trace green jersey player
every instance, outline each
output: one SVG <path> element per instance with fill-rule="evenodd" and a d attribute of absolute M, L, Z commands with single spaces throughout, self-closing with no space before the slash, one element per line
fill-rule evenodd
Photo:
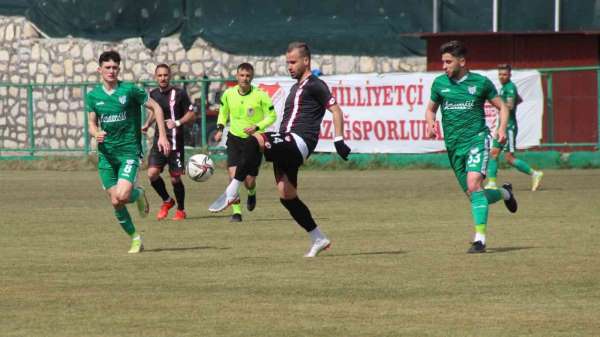
<path fill-rule="evenodd" d="M 273 104 L 268 94 L 259 88 L 251 84 L 254 74 L 254 67 L 248 63 L 242 63 L 237 68 L 236 75 L 237 85 L 226 90 L 221 97 L 221 105 L 217 122 L 218 130 L 214 137 L 215 141 L 219 142 L 222 138 L 224 126 L 229 119 L 230 127 L 227 142 L 227 163 L 230 180 L 234 178 L 237 166 L 241 165 L 244 149 L 249 138 L 256 133 L 262 133 L 277 120 L 277 116 Z M 247 209 L 252 212 L 256 205 L 256 178 L 258 174 L 260 161 L 252 168 L 243 182 L 248 190 Z M 232 222 L 242 222 L 240 201 L 236 201 L 232 205 L 233 214 L 231 218 Z"/>
<path fill-rule="evenodd" d="M 89 133 L 95 137 L 98 145 L 98 171 L 103 187 L 109 196 L 117 219 L 125 232 L 131 236 L 132 242 L 129 253 L 138 253 L 143 250 L 142 241 L 134 226 L 125 204 L 136 202 L 141 215 L 146 217 L 150 209 L 144 191 L 141 187 L 134 187 L 140 162 L 141 152 L 141 104 L 153 111 L 159 126 L 159 149 L 167 155 L 170 149 L 165 130 L 163 112 L 159 105 L 154 100 L 149 99 L 145 91 L 130 83 L 121 82 L 117 79 L 120 68 L 120 55 L 115 51 L 107 51 L 100 54 L 98 71 L 103 81 L 85 96 L 85 109 L 89 116 Z"/>
<path fill-rule="evenodd" d="M 510 112 L 507 127 L 507 139 L 506 144 L 501 144 L 496 140 L 494 140 L 492 149 L 490 153 L 490 158 L 488 172 L 488 182 L 485 188 L 496 188 L 496 179 L 498 164 L 498 157 L 502 149 L 506 149 L 505 158 L 509 164 L 518 170 L 532 177 L 532 191 L 536 191 L 540 184 L 543 176 L 543 172 L 532 169 L 525 161 L 518 159 L 513 155 L 516 150 L 516 141 L 518 129 L 516 115 L 516 110 L 517 106 L 521 101 L 516 85 L 511 80 L 511 66 L 508 64 L 502 64 L 498 66 L 498 77 L 502 87 L 500 91 L 500 96 Z"/>
<path fill-rule="evenodd" d="M 487 169 L 491 136 L 485 122 L 484 103 L 488 101 L 500 110 L 500 126 L 498 130 L 498 139 L 501 143 L 505 142 L 508 111 L 490 80 L 484 76 L 470 72 L 466 67 L 466 48 L 458 41 L 451 41 L 441 46 L 443 68 L 446 74 L 438 76 L 432 84 L 431 97 L 426 110 L 427 132 L 428 137 L 438 137 L 438 131 L 435 126 L 436 110 L 441 108 L 444 139 L 450 163 L 461 187 L 471 200 L 471 210 L 475 226 L 475 238 L 467 253 L 485 253 L 488 205 L 503 199 L 509 211 L 516 212 L 517 204 L 510 184 L 504 184 L 502 188 L 494 190 L 483 190 L 482 185 Z"/>

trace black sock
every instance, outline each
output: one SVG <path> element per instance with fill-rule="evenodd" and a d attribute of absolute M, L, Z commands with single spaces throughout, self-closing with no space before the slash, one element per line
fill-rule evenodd
<path fill-rule="evenodd" d="M 159 195 L 163 201 L 164 202 L 169 201 L 170 197 L 166 189 L 166 187 L 163 179 L 159 176 L 156 180 L 151 181 L 151 185 Z"/>
<path fill-rule="evenodd" d="M 309 232 L 316 228 L 317 226 L 307 206 L 297 197 L 289 200 L 283 199 L 279 199 L 283 205 L 290 213 L 297 223 L 301 226 L 308 232 Z"/>
<path fill-rule="evenodd" d="M 236 167 L 235 179 L 239 181 L 244 181 L 247 175 L 260 164 L 261 156 L 262 155 L 259 148 L 258 140 L 254 136 L 250 136 L 244 143 L 243 148 L 243 154 L 242 163 Z"/>
<path fill-rule="evenodd" d="M 185 195 L 185 188 L 182 181 L 181 180 L 176 183 L 173 183 L 173 188 L 175 196 L 177 203 L 177 209 L 179 210 L 183 210 L 185 209 L 184 205 Z"/>

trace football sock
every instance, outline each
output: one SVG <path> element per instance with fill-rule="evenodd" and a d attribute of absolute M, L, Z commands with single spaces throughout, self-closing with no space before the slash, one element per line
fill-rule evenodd
<path fill-rule="evenodd" d="M 474 222 L 476 227 L 479 226 L 484 226 L 484 228 L 487 223 L 488 213 L 488 201 L 485 195 L 484 191 L 471 192 L 471 202 L 472 214 Z"/>
<path fill-rule="evenodd" d="M 243 156 L 241 164 L 237 166 L 235 176 L 235 180 L 244 181 L 247 175 L 255 168 L 260 164 L 262 154 L 261 154 L 259 146 L 258 141 L 254 136 L 250 136 L 244 143 L 243 148 Z"/>
<path fill-rule="evenodd" d="M 515 159 L 513 165 L 518 170 L 523 173 L 530 175 L 533 174 L 534 170 L 524 161 L 519 159 Z"/>
<path fill-rule="evenodd" d="M 116 218 L 123 229 L 128 235 L 133 236 L 136 232 L 136 230 L 129 213 L 126 207 L 122 206 L 124 207 L 118 208 L 114 210 Z"/>
<path fill-rule="evenodd" d="M 250 189 L 248 189 L 248 196 L 252 196 L 256 194 L 256 186 L 255 186 Z"/>
<path fill-rule="evenodd" d="M 312 242 L 314 242 L 318 240 L 319 239 L 324 239 L 325 237 L 321 232 L 318 227 L 317 227 L 307 233 L 310 235 Z"/>
<path fill-rule="evenodd" d="M 486 227 L 488 227 L 484 224 L 482 225 L 476 225 L 475 228 L 475 233 L 474 242 L 479 241 L 481 241 L 485 246 L 486 240 Z"/>
<path fill-rule="evenodd" d="M 492 204 L 498 201 L 503 199 L 503 197 L 502 192 L 498 189 L 486 189 L 484 190 L 483 190 L 485 197 L 487 200 L 488 204 Z"/>
<path fill-rule="evenodd" d="M 241 214 L 241 205 L 239 201 L 236 201 L 238 202 L 232 204 L 232 213 L 235 214 Z"/>
<path fill-rule="evenodd" d="M 131 192 L 130 195 L 128 202 L 128 203 L 132 203 L 136 201 L 137 201 L 141 194 L 141 190 L 139 188 L 135 187 L 134 187 Z"/>
<path fill-rule="evenodd" d="M 307 206 L 297 197 L 293 199 L 280 199 L 282 205 L 286 208 L 297 223 L 301 226 L 308 232 L 314 230 L 317 226 Z"/>
<path fill-rule="evenodd" d="M 488 162 L 487 176 L 489 181 L 495 183 L 497 175 L 498 161 L 498 159 L 490 158 Z"/>
<path fill-rule="evenodd" d="M 184 201 L 185 203 L 185 188 L 182 181 L 181 180 L 176 183 L 173 183 L 173 188 L 175 196 L 175 198 L 177 202 L 177 209 L 180 210 L 184 210 L 185 208 Z"/>
<path fill-rule="evenodd" d="M 159 176 L 156 180 L 151 181 L 151 185 L 155 190 L 164 202 L 169 201 L 170 197 L 166 189 L 166 187 L 163 179 Z"/>
<path fill-rule="evenodd" d="M 227 187 L 225 192 L 228 198 L 229 197 L 233 197 L 237 195 L 240 187 L 242 183 L 242 180 L 238 180 L 235 178 L 233 179 L 232 179 L 230 183 Z"/>
<path fill-rule="evenodd" d="M 504 200 L 509 200 L 511 196 L 511 194 L 504 188 L 498 188 L 498 191 L 501 193 L 503 201 Z"/>

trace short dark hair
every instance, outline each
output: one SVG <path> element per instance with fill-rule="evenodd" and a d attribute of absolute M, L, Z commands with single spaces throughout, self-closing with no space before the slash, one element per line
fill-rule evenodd
<path fill-rule="evenodd" d="M 498 70 L 506 70 L 510 72 L 511 72 L 512 68 L 510 64 L 505 63 L 503 64 L 499 64 L 497 67 Z"/>
<path fill-rule="evenodd" d="M 442 44 L 440 48 L 440 52 L 442 55 L 446 53 L 448 53 L 455 57 L 462 58 L 466 57 L 467 51 L 467 50 L 465 46 L 461 42 L 457 40 L 453 40 L 446 43 Z"/>
<path fill-rule="evenodd" d="M 294 41 L 296 42 L 291 42 L 288 46 L 287 51 L 288 53 L 295 49 L 298 49 L 301 57 L 308 57 L 309 60 L 311 57 L 311 53 L 309 47 L 306 42 Z"/>
<path fill-rule="evenodd" d="M 164 63 L 158 64 L 155 69 L 155 74 L 159 68 L 164 68 L 168 70 L 169 74 L 171 73 L 171 69 L 170 68 L 167 64 Z"/>
<path fill-rule="evenodd" d="M 254 69 L 252 65 L 249 63 L 245 62 L 238 65 L 237 69 L 238 73 L 240 70 L 244 70 L 248 71 L 252 73 L 254 73 Z"/>
<path fill-rule="evenodd" d="M 116 51 L 112 50 L 102 52 L 99 58 L 99 65 L 102 65 L 103 62 L 113 61 L 118 64 L 120 64 L 121 60 L 120 54 Z"/>

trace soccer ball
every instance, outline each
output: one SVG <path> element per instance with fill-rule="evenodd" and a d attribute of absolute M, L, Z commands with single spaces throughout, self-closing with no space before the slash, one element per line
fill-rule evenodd
<path fill-rule="evenodd" d="M 201 182 L 207 181 L 213 174 L 214 170 L 214 164 L 211 158 L 204 154 L 197 154 L 190 157 L 187 163 L 187 173 L 188 177 L 194 181 Z"/>

